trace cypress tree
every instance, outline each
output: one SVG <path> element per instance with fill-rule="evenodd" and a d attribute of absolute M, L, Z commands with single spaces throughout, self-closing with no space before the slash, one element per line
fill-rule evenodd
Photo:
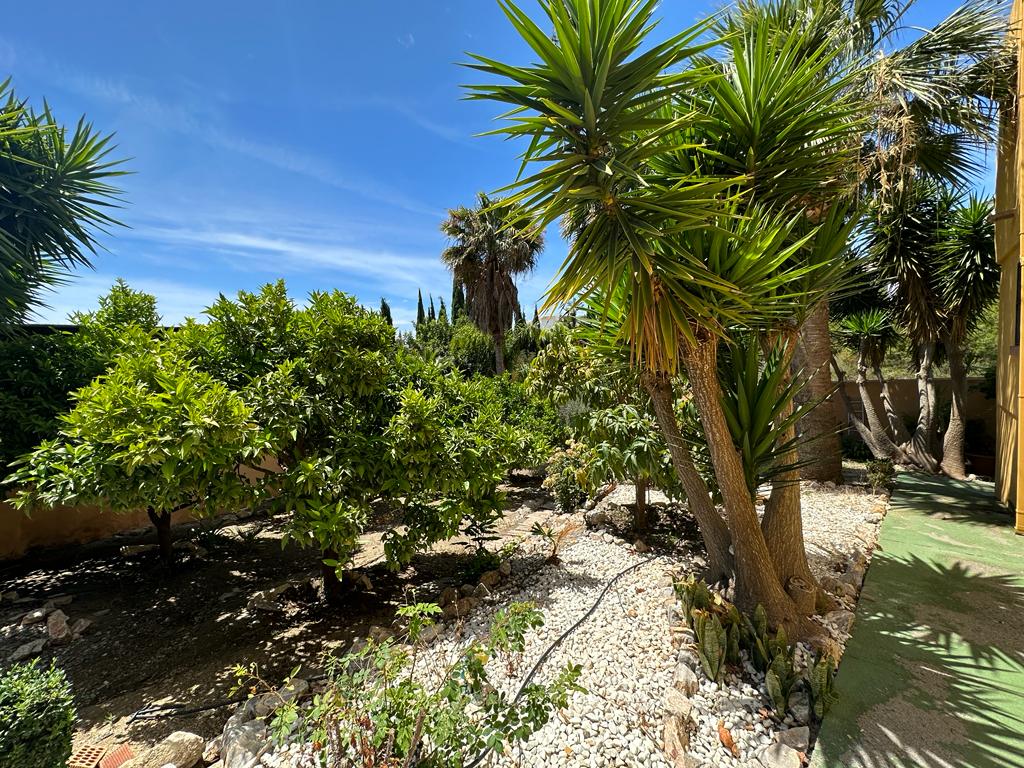
<path fill-rule="evenodd" d="M 448 323 L 448 318 L 446 306 L 444 300 L 440 298 L 440 308 L 438 312 L 438 322 L 447 325 Z"/>
<path fill-rule="evenodd" d="M 422 299 L 422 295 L 421 290 L 418 290 L 418 299 L 416 323 L 417 327 L 425 322 L 426 318 Z"/>
<path fill-rule="evenodd" d="M 428 320 L 432 321 L 436 320 L 436 316 L 434 303 L 432 293 L 429 298 L 429 307 Z"/>
<path fill-rule="evenodd" d="M 534 326 L 539 327 L 540 323 L 539 313 L 537 305 L 535 305 L 535 310 L 532 322 Z"/>
<path fill-rule="evenodd" d="M 380 315 L 387 321 L 389 325 L 394 325 L 390 307 L 386 299 L 382 297 L 380 307 Z"/>
<path fill-rule="evenodd" d="M 458 280 L 453 280 L 453 284 L 451 308 L 451 317 L 453 323 L 460 317 L 465 314 L 465 297 L 463 285 Z"/>

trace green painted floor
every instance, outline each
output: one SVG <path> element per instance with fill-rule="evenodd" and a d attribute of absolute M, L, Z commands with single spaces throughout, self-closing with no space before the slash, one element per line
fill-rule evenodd
<path fill-rule="evenodd" d="M 1010 516 L 996 507 L 991 484 L 958 482 L 940 478 L 901 474 L 898 481 L 858 606 L 856 622 L 836 681 L 841 699 L 826 718 L 811 761 L 812 768 L 1024 768 L 1024 536 L 1014 536 Z"/>

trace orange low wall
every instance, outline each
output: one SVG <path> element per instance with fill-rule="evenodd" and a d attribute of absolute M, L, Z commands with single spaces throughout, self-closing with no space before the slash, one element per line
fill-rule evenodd
<path fill-rule="evenodd" d="M 151 524 L 145 511 L 118 514 L 93 506 L 60 507 L 36 510 L 29 516 L 5 502 L 0 502 L 0 560 L 20 557 L 33 547 L 46 547 L 88 542 L 103 539 L 121 532 L 151 528 Z M 175 517 L 176 524 L 193 519 L 189 513 L 181 513 Z"/>

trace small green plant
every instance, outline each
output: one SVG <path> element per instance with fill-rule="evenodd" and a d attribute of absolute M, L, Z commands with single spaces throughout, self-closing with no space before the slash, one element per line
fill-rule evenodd
<path fill-rule="evenodd" d="M 716 682 L 720 681 L 724 672 L 727 652 L 727 639 L 726 632 L 717 614 L 701 610 L 693 610 L 694 631 L 697 641 L 697 653 L 705 672 L 710 679 Z"/>
<path fill-rule="evenodd" d="M 834 653 L 827 651 L 816 657 L 808 671 L 807 678 L 813 713 L 816 718 L 822 719 L 832 706 L 839 699 L 834 689 L 834 684 L 837 667 L 837 661 Z"/>
<path fill-rule="evenodd" d="M 76 715 L 70 686 L 63 672 L 51 664 L 49 668 L 39 667 L 37 660 L 29 664 L 15 665 L 0 677 L 0 765 L 22 768 L 52 768 L 66 765 L 72 750 L 72 739 Z"/>
<path fill-rule="evenodd" d="M 273 737 L 279 744 L 296 732 L 315 748 L 319 765 L 360 767 L 429 765 L 438 768 L 460 768 L 488 748 L 500 756 L 510 746 L 526 739 L 545 724 L 556 707 L 566 706 L 570 692 L 578 691 L 579 665 L 567 665 L 548 684 L 527 684 L 517 699 L 497 691 L 488 681 L 488 664 L 493 658 L 513 674 L 518 668 L 527 633 L 543 624 L 542 614 L 530 603 L 515 603 L 496 614 L 488 635 L 458 651 L 444 666 L 417 664 L 421 644 L 415 642 L 440 610 L 436 605 L 419 603 L 400 608 L 399 615 L 406 623 L 407 647 L 389 639 L 379 643 L 373 642 L 342 657 L 326 656 L 327 681 L 322 691 L 315 694 L 308 708 L 282 698 L 270 724 Z M 253 695 L 274 690 L 263 681 L 254 667 L 237 667 L 235 672 L 239 687 L 248 687 Z"/>
<path fill-rule="evenodd" d="M 894 465 L 892 461 L 888 459 L 866 461 L 867 479 L 872 488 L 875 493 L 882 491 L 891 491 L 893 487 L 893 482 L 896 474 Z"/>
<path fill-rule="evenodd" d="M 557 530 L 545 526 L 536 521 L 531 529 L 531 533 L 546 540 L 551 548 L 547 558 L 549 563 L 558 563 L 560 559 L 560 552 L 568 541 L 581 527 L 578 522 L 570 521 Z"/>

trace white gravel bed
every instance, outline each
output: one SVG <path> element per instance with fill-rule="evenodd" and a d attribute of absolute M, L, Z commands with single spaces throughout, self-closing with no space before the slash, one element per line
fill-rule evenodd
<path fill-rule="evenodd" d="M 547 725 L 509 754 L 488 764 L 506 767 L 587 768 L 648 766 L 672 768 L 663 751 L 665 700 L 681 662 L 693 669 L 699 688 L 689 696 L 696 728 L 690 739 L 687 765 L 760 767 L 773 764 L 766 755 L 780 731 L 804 725 L 790 714 L 782 722 L 773 714 L 763 687 L 763 676 L 747 664 L 740 677 L 730 671 L 720 685 L 707 680 L 681 633 L 670 576 L 695 569 L 695 558 L 658 556 L 622 577 L 606 595 L 595 612 L 553 652 L 536 677 L 538 683 L 550 679 L 567 663 L 582 664 L 580 684 L 588 692 L 572 694 L 568 707 L 554 715 Z M 536 559 L 515 559 L 511 578 L 459 625 L 446 625 L 435 642 L 421 652 L 416 666 L 428 675 L 443 668 L 472 638 L 485 633 L 496 610 L 513 602 L 532 601 L 544 612 L 545 626 L 529 634 L 521 664 L 510 678 L 500 660 L 489 661 L 490 682 L 509 693 L 516 691 L 537 659 L 562 633 L 588 611 L 608 582 L 622 570 L 651 558 L 608 533 L 583 530 L 560 554 L 561 562 L 536 568 Z M 824 582 L 843 575 L 853 561 L 870 557 L 885 508 L 884 499 L 857 488 L 802 483 L 803 523 L 811 568 Z M 296 760 L 294 745 L 290 753 L 264 757 L 264 766 L 307 765 L 306 760 Z M 632 504 L 633 487 L 623 484 L 601 504 Z M 729 730 L 739 753 L 736 757 L 721 743 L 719 723 Z M 829 626 L 833 637 L 841 648 L 849 636 Z M 856 596 L 844 595 L 840 605 L 852 609 Z M 564 525 L 571 518 L 559 515 L 553 525 Z M 652 493 L 651 501 L 666 501 L 661 494 Z M 536 549 L 536 540 L 530 540 L 525 548 Z"/>

